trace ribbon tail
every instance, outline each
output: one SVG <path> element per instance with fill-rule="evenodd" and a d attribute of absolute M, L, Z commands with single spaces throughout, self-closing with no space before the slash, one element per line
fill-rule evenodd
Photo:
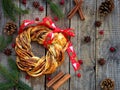
<path fill-rule="evenodd" d="M 70 58 L 70 60 L 75 71 L 76 71 L 80 69 L 80 65 L 76 58 L 76 54 L 74 50 L 71 42 L 70 42 L 67 49 L 67 52 Z"/>

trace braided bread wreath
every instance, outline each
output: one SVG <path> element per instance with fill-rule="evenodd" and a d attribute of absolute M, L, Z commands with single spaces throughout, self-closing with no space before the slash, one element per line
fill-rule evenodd
<path fill-rule="evenodd" d="M 52 22 L 49 18 L 43 18 L 44 22 L 40 22 L 34 25 L 28 25 L 28 27 L 23 29 L 24 31 L 17 36 L 16 39 L 16 44 L 15 49 L 17 56 L 16 61 L 17 65 L 22 71 L 26 71 L 29 75 L 35 77 L 40 76 L 46 74 L 50 74 L 54 72 L 58 66 L 59 66 L 63 63 L 64 59 L 64 54 L 68 46 L 68 41 L 66 35 L 62 33 L 58 32 L 58 30 L 55 32 L 53 32 L 54 27 L 55 27 Z M 33 41 L 37 41 L 39 44 L 44 45 L 47 49 L 47 51 L 46 56 L 38 57 L 34 55 L 31 49 L 31 44 L 29 44 Z M 24 27 L 26 26 L 25 24 Z"/>

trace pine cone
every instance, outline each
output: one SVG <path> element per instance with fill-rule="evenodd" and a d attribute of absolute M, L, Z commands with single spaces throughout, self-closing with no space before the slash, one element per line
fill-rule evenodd
<path fill-rule="evenodd" d="M 9 22 L 5 25 L 4 32 L 5 33 L 8 35 L 11 35 L 16 32 L 14 31 L 17 31 L 17 25 L 13 22 Z"/>
<path fill-rule="evenodd" d="M 106 78 L 108 79 L 103 80 L 100 85 L 102 89 L 103 90 L 114 90 L 114 80 L 113 82 L 110 78 Z"/>
<path fill-rule="evenodd" d="M 100 6 L 99 7 L 99 12 L 100 16 L 106 16 L 113 11 L 114 7 L 114 0 L 105 0 L 105 2 L 102 2 Z"/>

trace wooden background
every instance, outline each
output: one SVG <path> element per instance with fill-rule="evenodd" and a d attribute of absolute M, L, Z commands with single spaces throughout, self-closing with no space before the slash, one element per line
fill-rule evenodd
<path fill-rule="evenodd" d="M 120 90 L 120 25 L 120 0 L 114 0 L 115 6 L 115 7 L 114 11 L 105 18 L 101 19 L 98 15 L 98 8 L 102 1 L 105 1 L 103 0 L 84 0 L 82 7 L 85 17 L 85 21 L 81 21 L 77 12 L 74 17 L 70 20 L 68 20 L 66 16 L 67 16 L 68 12 L 73 8 L 75 4 L 74 4 L 73 0 L 65 0 L 65 5 L 59 7 L 63 10 L 63 11 L 65 15 L 65 18 L 59 20 L 59 21 L 55 22 L 57 26 L 64 29 L 70 27 L 75 29 L 74 31 L 76 35 L 74 38 L 70 38 L 73 43 L 75 50 L 77 54 L 78 58 L 83 60 L 83 65 L 81 66 L 81 70 L 75 73 L 72 67 L 67 54 L 66 53 L 66 58 L 62 66 L 58 68 L 56 72 L 51 75 L 48 75 L 36 78 L 31 78 L 28 80 L 25 79 L 26 74 L 22 72 L 22 76 L 21 78 L 22 80 L 33 88 L 33 90 L 49 90 L 49 89 L 45 87 L 45 86 L 48 81 L 47 82 L 47 77 L 51 77 L 51 78 L 56 75 L 59 71 L 62 71 L 66 73 L 70 73 L 72 78 L 59 88 L 59 90 L 101 90 L 100 87 L 100 83 L 103 79 L 108 78 L 112 78 L 115 82 L 115 90 Z M 27 19 L 33 20 L 37 17 L 39 17 L 41 21 L 43 17 L 48 16 L 55 17 L 55 16 L 51 11 L 48 4 L 45 3 L 45 0 L 37 0 L 35 1 L 39 1 L 41 5 L 43 5 L 44 9 L 43 13 L 32 7 L 32 2 L 36 0 L 26 0 L 28 1 L 26 5 L 27 6 L 22 5 L 19 0 L 14 0 L 14 1 L 18 6 L 29 10 L 29 14 L 25 15 L 17 15 L 18 19 L 16 23 L 17 23 L 18 27 L 21 24 L 22 20 Z M 2 35 L 2 31 L 6 23 L 6 22 L 10 21 L 9 19 L 5 17 L 2 10 L 1 3 L 0 4 L 0 32 Z M 40 56 L 45 55 L 45 49 L 42 47 L 37 45 L 33 45 L 33 49 L 35 54 Z M 7 61 L 6 62 L 7 57 L 2 53 L 0 53 L 0 62 L 6 65 Z M 100 66 L 97 62 L 99 58 L 105 58 L 106 62 L 105 66 Z M 90 36 L 92 40 L 91 41 L 90 43 L 84 44 L 83 41 L 84 36 Z M 97 28 L 93 25 L 96 20 L 100 20 L 103 22 L 102 23 L 101 27 Z M 112 46 L 116 48 L 116 52 L 112 53 L 108 49 Z M 79 72 L 82 74 L 82 78 L 78 78 L 75 74 Z M 100 30 L 104 30 L 104 35 L 100 35 L 99 32 Z M 59 4 L 60 0 L 51 0 L 54 2 L 58 4 Z"/>

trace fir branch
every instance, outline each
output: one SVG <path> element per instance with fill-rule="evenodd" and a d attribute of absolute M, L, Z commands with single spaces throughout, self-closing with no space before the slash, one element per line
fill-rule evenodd
<path fill-rule="evenodd" d="M 10 44 L 12 42 L 13 38 L 13 36 L 7 36 L 6 41 L 7 44 Z"/>
<path fill-rule="evenodd" d="M 13 14 L 12 8 L 8 8 L 10 7 L 9 3 L 10 5 L 10 1 L 8 0 L 2 0 L 2 6 L 4 13 L 8 18 L 9 16 L 11 20 L 15 21 L 16 20 Z M 11 6 L 13 6 L 12 4 Z"/>
<path fill-rule="evenodd" d="M 15 18 L 16 14 L 27 14 L 29 12 L 26 10 L 22 10 L 22 9 L 17 7 L 13 2 L 12 0 L 2 0 L 2 7 L 5 15 L 8 16 L 11 20 L 16 21 L 16 16 Z"/>
<path fill-rule="evenodd" d="M 8 63 L 10 67 L 10 69 L 15 71 L 19 72 L 19 70 L 14 60 L 10 57 L 8 57 Z"/>
<path fill-rule="evenodd" d="M 0 51 L 4 50 L 8 45 L 9 44 L 12 42 L 13 38 L 13 36 L 7 36 L 6 40 L 5 38 L 2 34 L 0 37 L 1 37 L 0 40 L 1 38 L 0 43 Z"/>
<path fill-rule="evenodd" d="M 4 83 L 0 83 L 0 90 L 7 90 L 15 86 L 16 85 L 12 82 L 6 82 Z"/>
<path fill-rule="evenodd" d="M 52 2 L 50 1 L 52 0 L 47 0 L 47 1 L 50 5 L 51 10 L 60 18 L 63 18 L 64 16 L 63 12 L 62 11 L 58 5 Z"/>
<path fill-rule="evenodd" d="M 15 12 L 17 12 L 19 14 L 28 14 L 28 10 L 24 10 L 21 8 L 16 7 L 18 6 L 14 6 L 15 8 Z"/>
<path fill-rule="evenodd" d="M 6 83 L 0 83 L 0 90 L 7 90 L 13 87 L 17 88 L 19 90 L 32 90 L 32 88 L 28 86 L 28 85 L 21 81 L 20 80 L 19 76 L 18 78 L 19 74 L 19 71 L 16 65 L 14 60 L 13 59 L 9 57 L 8 60 L 9 65 L 11 69 L 11 71 L 7 70 L 5 67 L 0 64 L 0 74 L 4 76 L 5 80 L 6 78 L 8 82 Z"/>
<path fill-rule="evenodd" d="M 3 35 L 0 35 L 0 47 L 5 39 Z"/>
<path fill-rule="evenodd" d="M 0 64 L 0 74 L 5 77 L 8 81 L 11 81 L 15 83 L 18 81 L 16 80 L 15 80 L 13 76 L 12 77 L 12 73 L 11 75 L 10 73 L 5 67 Z"/>
<path fill-rule="evenodd" d="M 18 81 L 18 90 L 33 90 L 33 89 L 23 82 L 22 81 Z"/>
<path fill-rule="evenodd" d="M 19 75 L 20 74 L 17 66 L 16 65 L 15 61 L 10 57 L 8 59 L 8 63 L 10 67 L 10 70 L 8 70 L 3 66 L 0 64 L 0 74 L 9 82 L 4 83 L 0 83 L 0 90 L 7 90 L 14 87 L 18 89 L 19 90 L 31 90 L 33 89 L 26 84 L 20 80 Z"/>
<path fill-rule="evenodd" d="M 0 47 L 0 51 L 4 50 L 7 46 L 7 44 L 5 40 L 1 43 Z"/>
<path fill-rule="evenodd" d="M 10 57 L 8 57 L 8 63 L 12 72 L 10 73 L 13 74 L 15 79 L 18 80 L 19 79 L 19 75 L 20 73 L 18 68 L 14 60 Z"/>

